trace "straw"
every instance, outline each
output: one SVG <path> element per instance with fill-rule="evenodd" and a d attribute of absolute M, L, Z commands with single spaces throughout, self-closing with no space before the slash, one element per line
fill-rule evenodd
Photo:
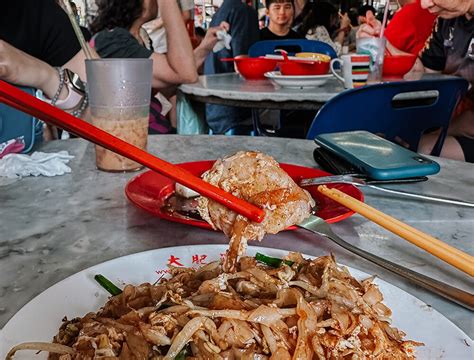
<path fill-rule="evenodd" d="M 385 6 L 383 19 L 381 31 L 379 37 L 382 38 L 383 38 L 384 33 L 386 24 L 387 22 L 388 17 L 388 13 L 390 2 L 390 0 L 387 0 Z"/>
<path fill-rule="evenodd" d="M 88 43 L 85 39 L 79 25 L 76 20 L 71 6 L 69 0 L 62 0 L 63 3 L 66 9 L 67 14 L 71 23 L 76 36 L 77 37 L 87 59 L 96 59 L 100 58 L 98 54 L 90 47 Z"/>
<path fill-rule="evenodd" d="M 363 216 L 412 243 L 451 265 L 468 274 L 474 277 L 474 257 L 453 247 L 398 220 L 358 200 L 336 189 L 330 189 L 323 185 L 317 187 L 319 191 L 333 200 L 339 203 Z"/>
<path fill-rule="evenodd" d="M 184 185 L 242 215 L 253 221 L 262 222 L 265 215 L 264 211 L 256 206 L 236 197 L 225 191 L 204 181 L 181 167 L 167 162 L 121 139 L 110 134 L 105 131 L 67 113 L 5 82 L 0 80 L 0 101 L 12 107 L 29 114 L 50 124 L 64 129 L 83 138 L 135 161 Z"/>

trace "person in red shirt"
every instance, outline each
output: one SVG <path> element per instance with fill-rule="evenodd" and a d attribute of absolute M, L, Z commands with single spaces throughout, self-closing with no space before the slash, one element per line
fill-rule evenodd
<path fill-rule="evenodd" d="M 434 23 L 437 16 L 422 8 L 419 0 L 398 0 L 401 10 L 397 11 L 387 27 L 384 34 L 388 42 L 394 47 L 401 51 L 417 55 L 424 47 L 426 41 L 432 32 Z"/>
<path fill-rule="evenodd" d="M 384 34 L 387 40 L 387 48 L 392 54 L 409 53 L 416 55 L 423 49 L 428 38 L 432 32 L 434 23 L 436 19 L 436 15 L 421 7 L 421 0 L 398 0 L 401 8 L 394 16 L 386 28 Z M 369 12 L 366 23 L 361 25 L 357 33 L 357 38 L 370 37 L 379 36 L 381 29 L 381 25 L 374 15 Z"/>

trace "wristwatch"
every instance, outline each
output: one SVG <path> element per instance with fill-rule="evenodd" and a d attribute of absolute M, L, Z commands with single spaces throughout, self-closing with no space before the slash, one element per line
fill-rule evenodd
<path fill-rule="evenodd" d="M 84 95 L 86 91 L 86 87 L 84 82 L 80 79 L 79 75 L 68 69 L 64 69 L 65 79 L 66 83 L 71 85 L 74 90 Z"/>
<path fill-rule="evenodd" d="M 61 69 L 63 72 L 64 84 L 68 90 L 68 94 L 66 98 L 57 100 L 54 105 L 63 110 L 70 110 L 75 108 L 81 104 L 86 92 L 85 84 L 76 73 L 68 69 Z"/>

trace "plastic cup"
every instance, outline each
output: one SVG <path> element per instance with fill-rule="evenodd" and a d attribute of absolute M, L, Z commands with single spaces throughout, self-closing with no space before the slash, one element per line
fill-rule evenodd
<path fill-rule="evenodd" d="M 148 134 L 149 111 L 151 95 L 152 59 L 94 59 L 86 61 L 87 85 L 92 124 L 146 151 Z M 141 169 L 142 165 L 104 148 L 96 145 L 96 164 L 98 169 L 113 172 L 120 172 L 135 171 Z"/>
<path fill-rule="evenodd" d="M 373 37 L 371 38 L 360 38 L 356 40 L 356 48 L 357 54 L 370 55 L 371 58 L 370 71 L 367 82 L 370 83 L 382 82 L 382 74 L 384 57 L 386 42 L 386 38 Z"/>

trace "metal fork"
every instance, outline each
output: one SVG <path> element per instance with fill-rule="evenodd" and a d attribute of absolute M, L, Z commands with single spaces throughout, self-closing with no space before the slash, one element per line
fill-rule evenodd
<path fill-rule="evenodd" d="M 327 184 L 332 183 L 342 183 L 351 184 L 357 186 L 363 186 L 372 188 L 381 191 L 385 192 L 404 196 L 414 198 L 431 201 L 446 203 L 463 206 L 474 207 L 474 203 L 465 201 L 452 199 L 439 196 L 432 196 L 413 193 L 399 190 L 389 189 L 370 184 L 361 179 L 347 175 L 337 175 L 333 176 L 328 176 L 313 178 L 304 179 L 299 182 L 300 187 L 319 185 Z"/>
<path fill-rule="evenodd" d="M 464 307 L 474 312 L 474 295 L 465 291 L 413 271 L 354 246 L 342 239 L 333 232 L 328 224 L 322 218 L 312 215 L 298 225 L 300 227 L 331 240 L 343 248 L 375 264 L 400 276 L 407 279 L 421 287 L 431 291 Z"/>

